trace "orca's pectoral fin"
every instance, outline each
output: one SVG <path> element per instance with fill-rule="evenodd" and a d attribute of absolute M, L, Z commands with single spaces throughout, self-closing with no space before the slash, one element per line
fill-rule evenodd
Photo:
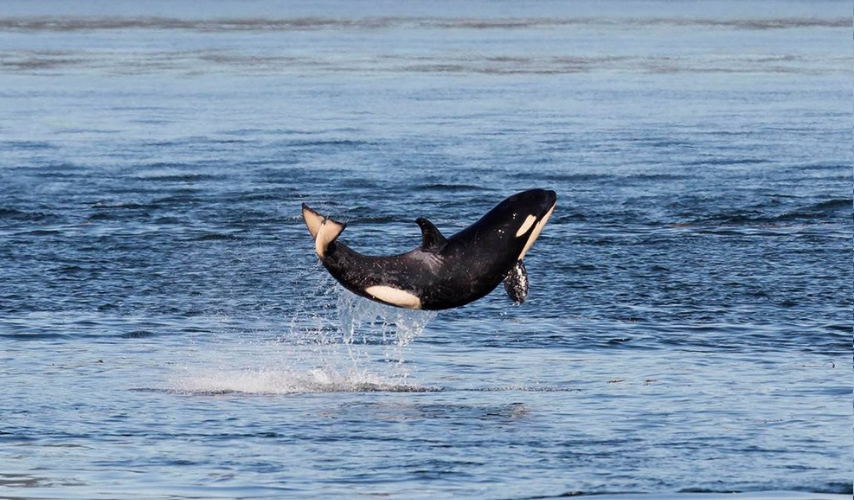
<path fill-rule="evenodd" d="M 522 304 L 526 299 L 528 291 L 528 278 L 525 266 L 522 260 L 518 260 L 514 266 L 507 274 L 504 280 L 504 287 L 507 294 L 515 304 Z"/>
<path fill-rule="evenodd" d="M 420 248 L 425 251 L 430 251 L 435 252 L 439 251 L 446 242 L 446 239 L 435 225 L 427 219 L 422 216 L 415 221 L 421 229 L 422 233 L 422 244 Z"/>

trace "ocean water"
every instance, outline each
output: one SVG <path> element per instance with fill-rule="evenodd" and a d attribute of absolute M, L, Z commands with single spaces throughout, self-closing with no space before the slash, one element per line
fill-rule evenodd
<path fill-rule="evenodd" d="M 838 1 L 474 2 L 129 2 L 5 2 L 0 5 L 0 499 L 276 498 L 529 499 L 594 494 L 603 499 L 843 499 L 852 495 L 852 251 L 851 4 Z M 532 186 L 557 190 L 558 208 L 526 259 L 531 285 L 528 303 L 514 307 L 500 288 L 480 302 L 437 314 L 378 306 L 343 291 L 319 265 L 299 210 L 303 201 L 349 224 L 341 240 L 370 255 L 408 251 L 421 241 L 415 218 L 426 215 L 447 235 L 465 227 L 505 197 Z"/>

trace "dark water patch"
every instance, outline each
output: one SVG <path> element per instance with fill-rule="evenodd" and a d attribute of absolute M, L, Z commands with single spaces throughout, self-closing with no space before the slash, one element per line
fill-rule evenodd
<path fill-rule="evenodd" d="M 840 333 L 846 335 L 851 335 L 854 331 L 854 327 L 851 325 L 835 324 L 825 325 L 826 329 Z"/>
<path fill-rule="evenodd" d="M 173 390 L 161 388 L 141 387 L 128 388 L 128 392 L 148 393 L 159 394 L 169 394 L 173 393 Z"/>
<path fill-rule="evenodd" d="M 256 142 L 251 139 L 235 139 L 213 138 L 207 138 L 205 142 L 210 144 L 229 145 L 241 145 L 252 144 Z"/>
<path fill-rule="evenodd" d="M 77 182 L 83 180 L 86 175 L 81 172 L 75 172 L 66 170 L 44 169 L 37 169 L 32 172 L 33 176 L 43 180 L 55 180 L 59 182 Z"/>
<path fill-rule="evenodd" d="M 832 494 L 851 495 L 854 493 L 854 486 L 852 483 L 840 482 L 831 482 L 816 488 L 805 488 L 801 491 Z"/>
<path fill-rule="evenodd" d="M 18 332 L 0 332 L 0 338 L 17 341 L 42 341 L 63 340 L 67 339 L 71 336 L 64 333 L 50 332 L 52 333 L 35 331 L 22 331 Z"/>
<path fill-rule="evenodd" d="M 464 323 L 457 326 L 456 341 L 462 344 L 488 348 L 499 348 L 511 345 L 516 349 L 563 349 L 573 352 L 595 352 L 605 350 L 640 352 L 679 349 L 689 352 L 720 352 L 737 353 L 794 351 L 823 355 L 836 355 L 851 349 L 851 327 L 839 330 L 803 323 L 784 326 L 772 323 L 725 323 L 721 321 L 727 311 L 723 310 L 703 321 L 685 314 L 685 319 L 679 318 L 672 310 L 670 319 L 661 319 L 641 309 L 636 312 L 637 316 L 621 319 L 584 317 L 574 310 L 575 317 L 567 319 L 539 320 L 536 327 L 528 326 L 523 320 L 504 325 L 500 334 L 485 336 L 482 331 L 468 331 Z M 421 342 L 433 342 L 428 337 Z"/>
<path fill-rule="evenodd" d="M 203 183 L 209 181 L 220 181 L 230 178 L 226 175 L 191 173 L 176 173 L 174 174 L 144 174 L 137 176 L 137 179 L 144 181 L 163 182 L 178 182 Z"/>
<path fill-rule="evenodd" d="M 419 191 L 426 191 L 454 193 L 473 191 L 483 191 L 485 187 L 481 186 L 463 184 L 429 183 L 431 184 L 422 184 L 415 188 Z"/>
<path fill-rule="evenodd" d="M 623 178 L 627 180 L 633 180 L 643 182 L 657 183 L 658 182 L 683 181 L 694 179 L 694 177 L 688 175 L 667 173 L 631 173 L 625 175 Z"/>
<path fill-rule="evenodd" d="M 398 217 L 390 216 L 376 215 L 375 210 L 369 207 L 360 207 L 353 210 L 348 217 L 344 217 L 345 221 L 351 224 L 389 224 L 402 222 Z"/>
<path fill-rule="evenodd" d="M 604 174 L 589 172 L 565 173 L 544 171 L 546 172 L 537 172 L 536 179 L 538 182 L 571 183 L 577 183 L 596 182 L 615 178 L 614 174 Z M 523 179 L 529 181 L 532 179 L 531 173 L 512 173 L 508 176 L 514 179 Z"/>
<path fill-rule="evenodd" d="M 814 163 L 812 164 L 806 164 L 798 165 L 794 168 L 797 170 L 824 170 L 845 172 L 845 174 L 850 180 L 851 176 L 851 165 L 840 164 L 834 163 Z"/>
<path fill-rule="evenodd" d="M 263 159 L 255 159 L 242 161 L 241 164 L 251 167 L 285 166 L 292 166 L 300 163 L 300 159 L 295 155 L 288 155 L 273 158 Z M 265 169 L 256 173 L 259 175 L 268 175 L 271 171 L 275 175 L 281 175 L 282 171 L 277 169 Z M 285 171 L 289 174 L 291 171 Z"/>
<path fill-rule="evenodd" d="M 202 189 L 192 190 L 182 189 L 184 190 L 177 190 L 173 195 L 160 198 L 153 200 L 154 204 L 163 206 L 165 208 L 173 208 L 170 206 L 179 205 L 196 204 L 204 202 L 205 198 L 199 195 L 203 193 Z"/>
<path fill-rule="evenodd" d="M 692 224 L 701 226 L 706 225 L 712 226 L 712 228 L 721 226 L 736 227 L 774 227 L 775 221 L 775 217 L 768 217 L 763 212 L 757 211 L 746 212 L 713 214 L 707 215 L 700 219 L 692 221 Z"/>
<path fill-rule="evenodd" d="M 61 134 L 78 135 L 109 135 L 120 134 L 124 132 L 119 129 L 100 129 L 90 128 L 76 127 L 67 128 L 56 131 Z"/>
<path fill-rule="evenodd" d="M 172 119 L 162 118 L 137 118 L 135 119 L 129 119 L 128 122 L 133 124 L 146 125 L 168 125 L 174 122 Z M 152 64 L 145 66 L 140 65 L 139 70 L 132 74 L 144 74 L 143 67 L 148 71 L 169 69 Z"/>
<path fill-rule="evenodd" d="M 193 238 L 194 241 L 200 241 L 204 242 L 213 241 L 228 241 L 230 242 L 243 241 L 247 238 L 232 234 L 222 233 L 209 233 L 204 235 Z"/>
<path fill-rule="evenodd" d="M 299 191 L 295 186 L 282 186 L 274 189 L 264 188 L 256 191 L 235 193 L 222 196 L 218 198 L 221 202 L 230 203 L 237 203 L 262 204 L 280 202 L 286 202 L 294 199 Z M 267 212 L 255 211 L 255 215 L 265 215 Z"/>
<path fill-rule="evenodd" d="M 96 211 L 88 216 L 86 220 L 88 222 L 116 221 L 129 220 L 135 220 L 139 218 L 140 214 L 136 212 L 118 211 Z M 148 216 L 147 212 L 142 214 L 143 217 L 147 218 Z"/>
<path fill-rule="evenodd" d="M 752 158 L 748 157 L 742 158 L 729 158 L 721 157 L 713 158 L 708 158 L 684 162 L 683 164 L 687 166 L 727 166 L 750 165 L 754 165 L 771 163 L 771 160 L 759 158 Z"/>
<path fill-rule="evenodd" d="M 225 130 L 218 132 L 224 135 L 231 135 L 241 137 L 253 137 L 262 136 L 267 134 L 271 134 L 276 133 L 269 130 L 258 128 L 240 128 L 242 129 L 229 130 Z M 277 132 L 284 135 L 289 132 L 282 131 Z"/>
<path fill-rule="evenodd" d="M 66 266 L 62 266 L 57 268 L 57 272 L 61 274 L 76 274 L 82 272 L 88 272 L 91 270 L 88 268 L 76 265 L 68 265 Z"/>
<path fill-rule="evenodd" d="M 156 226 L 183 226 L 189 223 L 186 218 L 177 217 L 173 216 L 158 216 L 151 220 L 152 224 Z"/>
<path fill-rule="evenodd" d="M 39 230 L 26 231 L 17 234 L 32 236 L 40 237 L 45 236 L 57 236 L 63 234 L 64 232 L 63 230 L 55 229 L 37 229 Z"/>
<path fill-rule="evenodd" d="M 357 148 L 365 146 L 372 146 L 377 145 L 373 142 L 354 139 L 291 139 L 283 141 L 279 141 L 277 145 L 301 148 Z"/>
<path fill-rule="evenodd" d="M 696 149 L 697 143 L 686 140 L 663 138 L 636 137 L 629 140 L 641 146 L 652 148 L 673 149 L 678 149 L 682 150 L 689 149 Z"/>
<path fill-rule="evenodd" d="M 46 70 L 50 70 L 79 65 L 87 61 L 78 57 L 72 57 L 72 53 L 67 53 L 56 51 L 27 51 L 25 52 L 0 53 L 0 68 L 16 71 L 24 72 Z"/>
<path fill-rule="evenodd" d="M 96 202 L 90 206 L 95 209 L 113 209 L 121 211 L 122 210 L 158 210 L 162 207 L 156 204 L 129 202 Z"/>
<path fill-rule="evenodd" d="M 15 55 L 7 57 L 7 68 L 14 71 L 60 70 L 68 67 L 93 68 L 113 74 L 142 75 L 152 73 L 172 73 L 196 76 L 224 71 L 240 73 L 252 71 L 256 74 L 267 74 L 284 70 L 351 72 L 363 74 L 367 72 L 497 75 L 562 75 L 603 71 L 621 71 L 650 74 L 691 73 L 718 73 L 749 74 L 761 72 L 770 73 L 802 73 L 841 72 L 841 63 L 824 60 L 783 59 L 779 60 L 736 58 L 728 62 L 713 58 L 661 57 L 570 57 L 560 56 L 529 58 L 511 56 L 446 55 L 438 54 L 428 57 L 398 56 L 378 56 L 373 58 L 357 60 L 330 58 L 318 53 L 311 57 L 265 56 L 214 51 L 177 50 L 165 52 L 134 52 L 127 55 L 135 62 L 129 66 L 125 60 L 112 53 L 88 53 L 85 58 L 25 58 Z M 128 120 L 129 123 L 152 125 L 172 124 L 175 120 L 166 115 L 142 115 Z M 209 146 L 236 146 L 233 142 L 226 140 L 206 139 Z M 0 68 L 4 62 L 0 55 Z M 163 142 L 160 146 L 171 146 Z"/>
<path fill-rule="evenodd" d="M 288 65 L 303 64 L 311 64 L 313 60 L 307 57 L 274 55 L 262 56 L 242 54 L 227 52 L 204 52 L 197 55 L 201 61 L 211 63 L 238 66 L 247 67 L 265 67 L 272 66 L 287 67 Z"/>
<path fill-rule="evenodd" d="M 809 214 L 814 214 L 823 215 L 840 212 L 849 212 L 854 210 L 854 199 L 850 198 L 842 198 L 838 199 L 828 200 L 810 206 L 796 213 Z"/>
<path fill-rule="evenodd" d="M 599 67 L 592 63 L 585 65 L 568 65 L 557 62 L 553 59 L 546 59 L 525 64 L 505 62 L 501 64 L 489 60 L 473 58 L 465 60 L 453 61 L 438 60 L 414 64 L 404 64 L 397 68 L 396 71 L 419 73 L 500 75 L 551 75 L 572 74 L 587 71 L 591 71 Z"/>
<path fill-rule="evenodd" d="M 353 177 L 346 177 L 339 180 L 337 184 L 346 189 L 371 191 L 381 190 L 384 181 L 380 179 L 376 179 Z"/>
<path fill-rule="evenodd" d="M 276 142 L 275 146 L 287 148 L 306 149 L 339 150 L 347 150 L 378 146 L 378 143 L 363 140 L 347 139 L 291 139 Z"/>
<path fill-rule="evenodd" d="M 805 206 L 776 214 L 768 209 L 777 209 L 779 204 L 773 202 L 764 204 L 754 209 L 728 213 L 706 214 L 699 218 L 694 219 L 691 223 L 699 226 L 706 225 L 752 228 L 779 229 L 817 229 L 816 223 L 850 220 L 850 216 L 854 213 L 854 201 L 850 199 L 834 199 Z"/>
<path fill-rule="evenodd" d="M 852 495 L 852 485 L 848 483 L 836 482 L 829 482 L 814 485 L 794 486 L 778 484 L 774 485 L 757 485 L 740 488 L 714 488 L 694 487 L 678 489 L 679 500 L 689 500 L 693 498 L 718 500 L 725 499 L 766 500 L 776 498 L 785 499 L 790 498 L 794 500 L 812 500 L 812 495 Z M 630 499 L 634 500 L 641 497 L 632 495 Z M 841 500 L 841 498 L 834 497 L 827 500 Z M 822 500 L 828 497 L 823 496 L 815 500 Z M 790 486 L 784 489 L 783 486 Z"/>
<path fill-rule="evenodd" d="M 119 338 L 126 339 L 146 339 L 154 337 L 158 335 L 157 333 L 151 331 L 145 330 L 134 330 L 134 331 L 122 333 L 117 335 Z"/>
<path fill-rule="evenodd" d="M 348 127 L 342 127 L 326 128 L 318 130 L 308 129 L 303 129 L 281 128 L 276 127 L 263 129 L 261 128 L 253 128 L 249 127 L 232 130 L 224 130 L 217 133 L 224 135 L 232 135 L 240 137 L 266 137 L 289 136 L 311 136 L 335 134 L 350 134 L 359 133 L 360 129 Z"/>
<path fill-rule="evenodd" d="M 35 151 L 44 151 L 56 149 L 58 147 L 49 142 L 43 141 L 15 140 L 12 141 L 6 140 L 8 141 L 0 141 L 0 148 L 8 150 Z"/>
<path fill-rule="evenodd" d="M 183 136 L 167 140 L 157 140 L 147 141 L 141 144 L 141 147 L 158 149 L 165 148 L 171 148 L 189 146 L 200 142 L 204 142 L 206 138 L 190 136 L 192 137 Z M 178 167 L 187 165 L 179 162 L 161 161 L 144 164 L 145 167 L 155 168 L 158 167 Z M 161 111 L 156 108 L 148 109 L 144 108 L 137 111 Z M 165 113 L 166 109 L 161 112 Z"/>
<path fill-rule="evenodd" d="M 41 223 L 56 222 L 62 219 L 61 217 L 55 214 L 47 212 L 33 212 L 11 208 L 0 207 L 0 221 L 6 220 L 8 221 Z"/>

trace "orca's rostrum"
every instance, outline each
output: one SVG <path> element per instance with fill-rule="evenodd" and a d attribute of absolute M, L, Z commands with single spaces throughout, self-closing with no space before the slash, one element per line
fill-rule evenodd
<path fill-rule="evenodd" d="M 448 238 L 444 237 L 435 225 L 423 217 L 416 220 L 422 231 L 422 245 L 405 254 L 386 256 L 369 256 L 358 253 L 337 239 L 347 225 L 319 214 L 303 203 L 302 215 L 315 243 L 315 250 L 321 262 L 334 278 L 353 293 L 389 305 L 412 309 L 439 310 L 462 306 L 485 296 L 503 282 L 508 295 L 516 303 L 524 302 L 528 289 L 528 279 L 523 260 L 554 210 L 557 196 L 552 190 L 532 189 L 511 196 L 500 203 L 475 223 Z"/>

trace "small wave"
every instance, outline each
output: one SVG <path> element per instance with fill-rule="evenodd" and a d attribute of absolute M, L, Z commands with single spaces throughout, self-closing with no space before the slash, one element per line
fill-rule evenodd
<path fill-rule="evenodd" d="M 697 27 L 711 29 L 723 28 L 742 30 L 773 30 L 807 28 L 841 28 L 850 27 L 850 18 L 840 17 L 817 18 L 813 17 L 787 17 L 756 19 L 738 19 L 666 17 L 652 18 L 618 17 L 529 17 L 495 18 L 396 17 L 333 18 L 329 17 L 257 18 L 192 19 L 160 17 L 75 17 L 41 16 L 37 17 L 10 17 L 0 18 L 0 31 L 15 32 L 64 32 L 129 30 L 134 29 L 209 32 L 227 32 L 256 31 L 260 32 L 338 30 L 374 31 L 395 28 L 412 28 L 446 30 L 507 30 L 568 27 L 579 26 L 606 26 L 621 25 L 642 27 L 655 26 Z"/>
<path fill-rule="evenodd" d="M 854 210 L 854 201 L 850 198 L 844 198 L 842 199 L 835 199 L 817 203 L 807 208 L 804 212 L 813 213 L 819 213 L 823 214 L 827 213 L 831 213 L 839 211 L 850 211 Z"/>
<path fill-rule="evenodd" d="M 733 491 L 732 489 L 698 488 L 685 488 L 680 490 L 674 495 L 668 496 L 675 500 L 684 499 L 688 500 L 702 495 L 702 498 L 710 500 L 727 499 L 737 500 L 741 499 L 748 500 L 841 500 L 837 495 L 852 495 L 852 484 L 844 483 L 829 483 L 825 485 L 819 485 L 815 487 L 807 487 L 790 490 Z"/>
<path fill-rule="evenodd" d="M 800 209 L 796 209 L 776 217 L 775 220 L 782 222 L 805 220 L 825 219 L 847 214 L 849 218 L 854 212 L 854 206 L 850 199 L 846 200 L 832 200 L 814 204 Z"/>
<path fill-rule="evenodd" d="M 800 228 L 799 223 L 814 223 L 823 219 L 830 221 L 846 214 L 850 217 L 854 210 L 854 205 L 851 199 L 834 199 L 808 205 L 781 213 L 774 214 L 767 211 L 769 207 L 765 206 L 755 209 L 729 213 L 710 214 L 703 218 L 693 222 L 698 225 L 709 224 L 731 227 L 751 227 L 783 229 L 790 226 Z"/>
<path fill-rule="evenodd" d="M 414 56 L 407 54 L 391 56 L 381 55 L 371 58 L 332 58 L 322 54 L 295 58 L 237 53 L 214 49 L 202 50 L 193 49 L 155 52 L 123 52 L 123 58 L 110 51 L 91 51 L 61 58 L 38 51 L 16 51 L 0 52 L 0 68 L 25 73 L 72 71 L 78 68 L 138 75 L 165 72 L 198 75 L 222 70 L 241 73 L 274 74 L 284 71 L 358 72 L 373 71 L 398 73 L 514 75 L 552 75 L 585 73 L 603 71 L 618 71 L 660 74 L 692 72 L 703 73 L 789 73 L 844 72 L 844 61 L 835 57 L 806 59 L 786 55 L 776 59 L 735 56 L 724 58 L 707 56 L 679 57 L 623 56 L 618 57 L 544 56 L 535 58 L 517 57 L 511 53 L 495 56 L 485 56 L 436 53 L 428 57 Z M 299 140 L 278 142 L 282 147 L 302 152 L 321 150 L 358 150 L 376 148 L 376 143 L 352 140 Z M 220 148 L 234 148 L 247 143 L 213 139 L 204 139 L 208 144 Z M 135 123 L 153 125 L 169 123 L 167 119 L 150 117 L 131 121 Z M 186 142 L 182 140 L 154 142 L 150 146 L 174 147 Z M 685 147 L 663 143 L 660 147 Z M 130 66 L 125 63 L 130 58 L 136 63 Z"/>
<path fill-rule="evenodd" d="M 553 495 L 524 497 L 519 500 L 549 500 L 570 497 L 574 498 L 591 497 L 600 500 L 641 500 L 654 499 L 677 500 L 818 500 L 843 500 L 842 494 L 850 494 L 850 484 L 847 492 L 838 493 L 831 488 L 827 491 L 823 488 L 818 488 L 818 492 L 808 487 L 802 490 L 771 490 L 741 491 L 725 488 L 721 489 L 707 488 L 685 488 L 673 493 L 658 494 L 644 493 L 633 493 L 622 491 L 588 491 L 574 490 Z"/>

